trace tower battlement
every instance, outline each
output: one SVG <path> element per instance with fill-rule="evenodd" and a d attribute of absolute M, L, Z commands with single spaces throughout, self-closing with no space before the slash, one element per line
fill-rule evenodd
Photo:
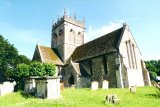
<path fill-rule="evenodd" d="M 52 30 L 56 29 L 56 28 L 65 22 L 71 23 L 82 28 L 85 28 L 85 22 L 84 18 L 83 21 L 80 21 L 76 19 L 76 17 L 74 17 L 74 18 L 66 15 L 62 16 L 60 19 L 59 18 L 57 22 L 52 25 Z"/>

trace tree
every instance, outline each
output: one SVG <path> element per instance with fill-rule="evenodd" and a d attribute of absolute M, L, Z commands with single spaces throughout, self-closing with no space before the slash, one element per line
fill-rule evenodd
<path fill-rule="evenodd" d="M 10 72 L 7 72 L 15 68 L 16 67 L 16 63 L 15 63 L 18 56 L 18 52 L 16 48 L 11 44 L 7 41 L 9 40 L 4 39 L 2 35 L 0 35 L 0 75 L 3 76 L 7 76 L 7 78 L 9 74 L 8 73 Z"/>
<path fill-rule="evenodd" d="M 23 63 L 29 65 L 31 62 L 31 60 L 24 55 L 18 55 L 16 62 L 17 65 Z"/>
<path fill-rule="evenodd" d="M 17 84 L 16 85 L 15 90 L 23 89 L 22 90 L 24 89 L 24 79 L 23 81 L 24 78 L 29 76 L 29 65 L 23 63 L 18 65 L 17 65 L 16 69 L 12 70 L 12 74 L 11 72 L 12 75 L 10 77 L 15 80 Z"/>
<path fill-rule="evenodd" d="M 160 60 L 152 60 L 148 61 L 145 61 L 146 67 L 150 73 L 151 78 L 152 80 L 156 80 L 157 75 L 160 75 Z"/>

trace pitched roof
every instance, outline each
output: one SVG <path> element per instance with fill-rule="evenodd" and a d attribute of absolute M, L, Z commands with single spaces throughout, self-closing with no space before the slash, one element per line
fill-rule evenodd
<path fill-rule="evenodd" d="M 80 46 L 76 48 L 72 55 L 72 60 L 74 61 L 78 61 L 86 59 L 97 56 L 107 53 L 115 51 L 116 49 L 119 45 L 121 38 L 122 35 L 124 30 L 123 29 L 125 28 L 125 24 L 124 26 L 114 31 L 94 40 Z"/>
<path fill-rule="evenodd" d="M 52 51 L 52 49 L 53 48 L 38 45 L 39 52 L 41 57 L 42 62 L 48 63 L 52 63 L 58 65 L 63 65 L 63 63 L 60 59 L 56 54 L 53 49 Z"/>

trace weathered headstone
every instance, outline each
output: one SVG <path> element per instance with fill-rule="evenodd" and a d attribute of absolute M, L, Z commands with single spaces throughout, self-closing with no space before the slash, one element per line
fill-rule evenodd
<path fill-rule="evenodd" d="M 102 84 L 102 89 L 108 89 L 108 81 L 104 80 Z"/>
<path fill-rule="evenodd" d="M 111 95 L 107 95 L 105 101 L 106 104 L 110 103 L 115 104 L 119 104 L 120 103 L 120 99 L 118 98 L 117 94 L 109 94 Z"/>
<path fill-rule="evenodd" d="M 93 81 L 91 84 L 91 90 L 98 90 L 98 82 L 97 81 Z"/>
<path fill-rule="evenodd" d="M 55 99 L 60 98 L 60 77 L 40 77 L 42 78 L 37 78 L 36 81 L 36 96 L 40 98 Z"/>
<path fill-rule="evenodd" d="M 136 93 L 136 87 L 135 86 L 131 86 L 130 89 L 131 94 L 132 93 Z"/>
<path fill-rule="evenodd" d="M 35 79 L 38 77 L 28 77 L 30 78 L 26 78 L 25 81 L 25 87 L 24 91 L 28 93 L 35 93 L 35 90 L 36 86 Z"/>

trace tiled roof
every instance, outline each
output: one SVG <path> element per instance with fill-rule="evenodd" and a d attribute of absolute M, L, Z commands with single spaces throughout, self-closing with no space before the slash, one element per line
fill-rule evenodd
<path fill-rule="evenodd" d="M 124 26 L 114 31 L 103 36 L 101 36 L 101 37 L 89 42 L 78 47 L 76 49 L 73 53 L 72 56 L 72 60 L 74 61 L 78 61 L 86 59 L 97 56 L 107 53 L 115 51 L 117 46 L 119 46 L 119 41 L 120 43 L 122 32 L 123 34 L 123 29 L 126 27 Z"/>
<path fill-rule="evenodd" d="M 63 63 L 52 49 L 49 47 L 42 46 L 38 45 L 39 50 L 42 62 L 48 63 L 52 63 L 58 65 L 63 65 Z"/>

